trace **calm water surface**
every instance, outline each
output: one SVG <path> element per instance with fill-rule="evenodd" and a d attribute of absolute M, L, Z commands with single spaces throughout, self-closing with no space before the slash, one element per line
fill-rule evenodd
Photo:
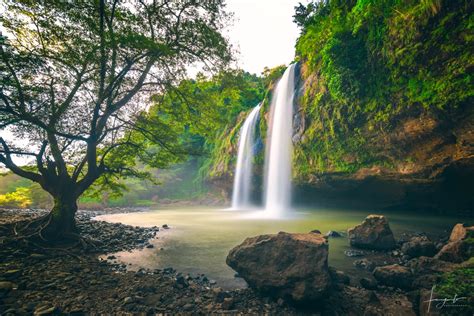
<path fill-rule="evenodd" d="M 234 277 L 235 272 L 224 263 L 230 249 L 239 244 L 247 237 L 282 231 L 291 232 L 308 232 L 318 228 L 323 234 L 330 230 L 343 231 L 360 223 L 371 212 L 363 211 L 323 209 L 292 211 L 292 217 L 279 220 L 257 217 L 253 211 L 231 211 L 212 208 L 189 208 L 187 209 L 158 210 L 148 212 L 106 215 L 100 216 L 95 219 L 116 223 L 147 227 L 169 224 L 170 230 L 161 229 L 156 239 L 151 242 L 156 248 L 115 253 L 118 260 L 130 266 L 133 270 L 141 267 L 150 269 L 172 267 L 178 271 L 192 275 L 203 274 L 217 281 L 219 285 L 225 288 L 244 287 L 245 283 L 242 279 Z M 432 216 L 390 212 L 385 214 L 396 237 L 406 232 L 425 232 L 430 235 L 439 235 L 449 231 L 456 222 L 463 222 L 463 218 Z M 345 257 L 344 250 L 350 249 L 346 238 L 330 238 L 329 243 L 329 265 L 350 273 L 355 269 L 352 262 L 358 258 Z"/>

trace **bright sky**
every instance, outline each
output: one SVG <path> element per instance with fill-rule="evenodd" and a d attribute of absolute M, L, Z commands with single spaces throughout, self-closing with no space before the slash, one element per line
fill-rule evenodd
<path fill-rule="evenodd" d="M 308 4 L 309 0 L 227 0 L 227 10 L 234 13 L 234 22 L 228 33 L 231 43 L 241 52 L 237 57 L 241 68 L 252 73 L 260 74 L 266 66 L 270 68 L 283 64 L 289 64 L 294 58 L 294 47 L 299 31 L 295 23 L 293 23 L 294 8 L 299 3 Z"/>

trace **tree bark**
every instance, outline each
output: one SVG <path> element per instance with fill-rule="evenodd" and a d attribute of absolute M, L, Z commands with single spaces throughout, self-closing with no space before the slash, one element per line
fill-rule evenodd
<path fill-rule="evenodd" d="M 43 233 L 44 238 L 48 240 L 56 240 L 70 236 L 69 237 L 77 233 L 77 229 L 75 219 L 75 215 L 77 211 L 77 199 L 73 196 L 67 194 L 63 194 L 58 196 L 54 197 L 54 205 L 48 217 L 48 220 Z"/>

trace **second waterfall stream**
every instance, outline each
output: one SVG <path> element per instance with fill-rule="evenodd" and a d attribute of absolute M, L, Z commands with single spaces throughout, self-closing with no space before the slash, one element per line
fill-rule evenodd
<path fill-rule="evenodd" d="M 254 154 L 256 125 L 258 121 L 258 116 L 261 105 L 260 103 L 251 111 L 241 127 L 239 140 L 237 161 L 234 180 L 232 202 L 232 209 L 244 209 L 252 207 L 251 198 L 252 188 L 253 162 Z"/>

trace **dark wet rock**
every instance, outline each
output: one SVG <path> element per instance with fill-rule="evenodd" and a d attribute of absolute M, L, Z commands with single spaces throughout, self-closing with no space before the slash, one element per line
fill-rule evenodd
<path fill-rule="evenodd" d="M 355 267 L 366 270 L 370 272 L 372 272 L 375 268 L 376 267 L 375 263 L 365 258 L 361 259 L 359 259 L 354 261 L 353 264 Z"/>
<path fill-rule="evenodd" d="M 226 263 L 239 273 L 251 287 L 283 298 L 288 297 L 296 301 L 320 299 L 326 292 L 330 284 L 330 279 L 327 262 L 328 256 L 328 242 L 322 235 L 313 233 L 303 234 L 293 234 L 281 232 L 273 235 L 261 235 L 256 237 L 248 238 L 241 244 L 232 249 L 227 257 Z"/>
<path fill-rule="evenodd" d="M 335 231 L 330 231 L 324 236 L 334 238 L 342 237 L 343 236 L 339 233 Z"/>
<path fill-rule="evenodd" d="M 427 257 L 422 257 L 414 259 L 409 261 L 408 265 L 415 274 L 420 274 L 441 273 L 448 272 L 453 270 L 458 265 L 435 258 Z"/>
<path fill-rule="evenodd" d="M 467 227 L 463 224 L 456 224 L 453 229 L 450 236 L 448 243 L 442 247 L 440 251 L 436 254 L 435 258 L 440 259 L 446 261 L 459 263 L 469 259 L 470 257 L 474 256 L 474 226 Z"/>
<path fill-rule="evenodd" d="M 178 275 L 176 279 L 176 284 L 185 286 L 189 286 L 189 284 L 187 280 L 182 275 Z"/>
<path fill-rule="evenodd" d="M 233 308 L 234 303 L 234 299 L 231 297 L 227 297 L 229 298 L 224 298 L 224 299 L 221 305 L 222 309 L 227 310 L 229 310 Z"/>
<path fill-rule="evenodd" d="M 334 283 L 339 283 L 347 285 L 351 284 L 350 283 L 350 277 L 343 272 L 344 271 L 337 270 L 331 267 L 329 267 L 329 271 L 331 278 Z"/>
<path fill-rule="evenodd" d="M 394 248 L 396 244 L 394 237 L 387 220 L 383 215 L 369 215 L 363 222 L 363 223 L 348 230 L 348 237 L 351 246 L 368 249 L 385 250 Z"/>
<path fill-rule="evenodd" d="M 349 249 L 351 250 L 345 250 L 344 253 L 347 257 L 358 257 L 365 256 L 366 254 L 366 252 L 359 250 Z"/>
<path fill-rule="evenodd" d="M 382 313 L 374 314 L 369 314 L 370 309 L 366 309 L 365 315 L 378 315 L 383 316 L 387 315 L 394 316 L 416 316 L 413 306 L 412 302 L 406 296 L 402 294 L 390 294 L 392 295 L 377 294 L 377 297 L 380 304 L 378 306 L 382 308 L 378 310 Z"/>
<path fill-rule="evenodd" d="M 321 231 L 317 229 L 313 230 L 309 233 L 321 234 Z"/>
<path fill-rule="evenodd" d="M 192 311 L 194 308 L 194 304 L 188 303 L 184 305 L 183 308 L 184 311 Z"/>
<path fill-rule="evenodd" d="M 167 224 L 163 224 L 162 227 L 162 228 L 167 229 L 169 229 L 169 226 Z"/>
<path fill-rule="evenodd" d="M 369 290 L 376 290 L 378 285 L 376 280 L 371 278 L 361 278 L 360 281 L 359 281 L 362 287 Z"/>
<path fill-rule="evenodd" d="M 0 281 L 0 291 L 8 291 L 13 289 L 16 288 L 16 284 L 12 283 L 14 282 L 4 281 Z"/>
<path fill-rule="evenodd" d="M 149 244 L 145 247 L 149 249 L 154 248 L 154 245 L 150 244 Z"/>
<path fill-rule="evenodd" d="M 413 280 L 413 276 L 409 268 L 395 264 L 389 265 L 375 268 L 373 274 L 378 282 L 384 285 L 395 287 L 403 289 L 407 289 L 411 288 Z"/>
<path fill-rule="evenodd" d="M 407 242 L 403 244 L 401 249 L 402 253 L 406 255 L 411 258 L 423 256 L 431 257 L 435 255 L 437 251 L 435 244 L 431 241 L 425 236 L 419 237 L 413 237 Z"/>
<path fill-rule="evenodd" d="M 368 305 L 378 304 L 378 300 L 372 291 L 361 288 L 350 286 L 343 286 L 341 289 L 333 293 L 325 302 L 322 313 L 324 315 L 364 315 L 364 311 Z"/>
<path fill-rule="evenodd" d="M 427 257 L 422 257 L 413 259 L 408 262 L 408 266 L 414 274 L 413 288 L 423 288 L 428 289 L 439 282 L 440 276 L 444 273 L 452 271 L 461 265 L 449 262 L 443 261 L 435 258 Z"/>

